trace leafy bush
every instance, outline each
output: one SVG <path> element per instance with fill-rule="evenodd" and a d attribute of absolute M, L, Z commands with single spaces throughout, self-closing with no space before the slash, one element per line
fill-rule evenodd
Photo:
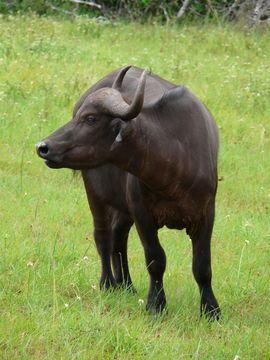
<path fill-rule="evenodd" d="M 87 15 L 91 17 L 100 17 L 110 19 L 123 18 L 130 20 L 150 21 L 154 19 L 168 22 L 172 20 L 183 18 L 184 14 L 186 19 L 203 18 L 219 18 L 233 20 L 244 19 L 249 23 L 253 23 L 257 24 L 263 22 L 270 25 L 270 4 L 268 0 L 262 0 L 259 2 L 255 0 L 208 0 L 204 1 L 196 0 L 184 0 L 180 1 L 174 0 L 139 0 L 135 1 L 129 0 L 98 0 L 96 1 L 82 0 L 6 0 L 0 2 L 0 12 L 4 13 L 15 12 L 34 12 L 40 15 L 51 14 L 57 12 L 70 16 Z"/>

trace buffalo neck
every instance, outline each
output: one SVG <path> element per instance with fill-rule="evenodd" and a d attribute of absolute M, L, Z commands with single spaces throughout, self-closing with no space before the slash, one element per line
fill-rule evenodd
<path fill-rule="evenodd" d="M 149 115 L 145 116 L 141 115 L 139 118 L 132 120 L 128 134 L 122 141 L 114 153 L 112 162 L 117 166 L 133 174 L 141 180 L 152 189 L 161 191 L 165 190 L 166 186 L 170 184 L 178 178 L 180 170 L 180 166 L 179 157 L 182 149 L 181 144 L 174 139 L 168 143 L 168 138 L 158 123 L 154 122 Z"/>

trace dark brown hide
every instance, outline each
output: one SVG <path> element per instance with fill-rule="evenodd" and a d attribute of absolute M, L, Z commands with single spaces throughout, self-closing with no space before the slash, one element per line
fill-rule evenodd
<path fill-rule="evenodd" d="M 124 285 L 133 289 L 128 267 L 127 252 L 127 240 L 130 227 L 135 224 L 144 248 L 147 268 L 150 276 L 150 286 L 147 307 L 150 311 L 161 311 L 166 303 L 163 285 L 163 276 L 166 264 L 165 254 L 159 242 L 157 230 L 163 226 L 178 229 L 185 228 L 192 241 L 193 249 L 193 272 L 200 289 L 201 303 L 201 311 L 206 313 L 209 317 L 218 317 L 220 310 L 211 287 L 210 243 L 213 224 L 217 181 L 218 131 L 212 116 L 204 104 L 184 86 L 178 86 L 150 73 L 142 75 L 143 69 L 131 67 L 116 70 L 103 78 L 86 92 L 76 104 L 71 121 L 38 144 L 38 153 L 46 162 L 49 167 L 56 168 L 66 167 L 81 170 L 94 222 L 94 235 L 97 248 L 102 261 L 101 287 Z M 133 109 L 128 116 L 119 117 L 120 112 L 111 109 L 109 104 L 113 104 L 113 109 L 120 107 Z M 143 83 L 146 75 L 146 84 Z"/>

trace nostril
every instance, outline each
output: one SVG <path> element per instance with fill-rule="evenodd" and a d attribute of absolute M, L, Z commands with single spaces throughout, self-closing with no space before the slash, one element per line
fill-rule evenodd
<path fill-rule="evenodd" d="M 39 149 L 40 153 L 47 154 L 49 149 L 48 150 L 48 146 L 46 144 L 39 147 Z"/>
<path fill-rule="evenodd" d="M 49 150 L 49 149 L 48 145 L 44 142 L 40 142 L 36 147 L 37 147 L 37 151 L 39 155 L 43 156 L 48 154 Z"/>

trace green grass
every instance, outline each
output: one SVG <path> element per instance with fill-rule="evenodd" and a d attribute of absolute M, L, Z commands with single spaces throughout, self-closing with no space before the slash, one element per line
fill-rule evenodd
<path fill-rule="evenodd" d="M 0 18 L 0 163 L 1 179 L 0 218 L 1 283 L 0 359 L 133 359 L 233 359 L 237 354 L 242 359 L 270 359 L 269 271 L 270 247 L 269 243 L 270 159 L 270 71 L 269 62 L 270 52 L 269 31 L 240 29 L 225 25 L 167 27 L 131 24 L 99 24 L 80 17 L 73 22 L 51 18 L 11 16 Z M 70 119 L 73 105 L 86 89 L 111 70 L 129 63 L 146 68 L 173 82 L 185 84 L 209 106 L 220 128 L 221 145 L 219 160 L 219 173 L 223 180 L 219 184 L 216 219 L 212 245 L 213 261 L 213 286 L 223 311 L 222 321 L 210 324 L 199 318 L 199 294 L 191 273 L 191 246 L 185 233 L 160 229 L 160 239 L 166 251 L 168 263 L 165 278 L 169 314 L 156 320 L 147 315 L 139 299 L 146 300 L 148 283 L 142 248 L 136 232 L 132 229 L 129 245 L 131 274 L 138 293 L 134 295 L 120 292 L 103 293 L 98 290 L 100 266 L 92 235 L 92 222 L 81 181 L 73 178 L 69 170 L 54 171 L 47 168 L 35 154 L 34 144 Z"/>

